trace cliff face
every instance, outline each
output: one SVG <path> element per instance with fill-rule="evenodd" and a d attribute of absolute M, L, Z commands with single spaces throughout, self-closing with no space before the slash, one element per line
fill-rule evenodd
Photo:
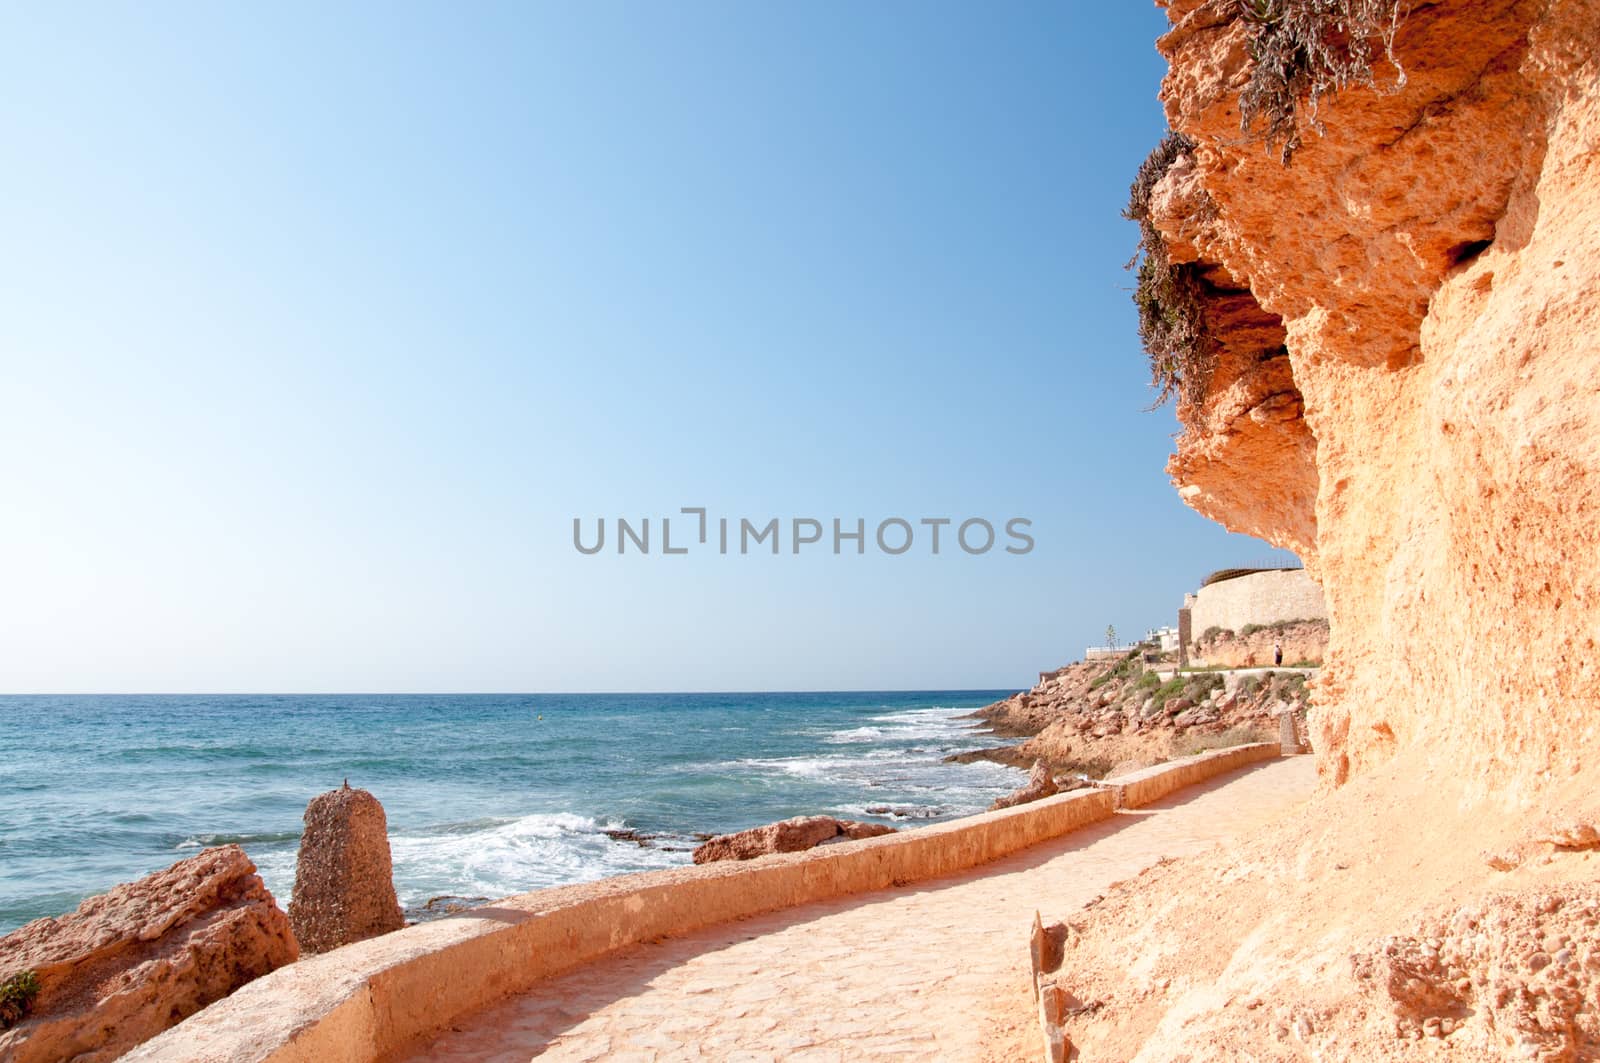
<path fill-rule="evenodd" d="M 1148 191 L 1144 239 L 1202 291 L 1199 337 L 1178 389 L 1184 434 L 1168 468 L 1186 501 L 1208 516 L 1298 551 L 1324 588 L 1331 634 L 1309 721 L 1320 770 L 1334 787 L 1236 846 L 1154 867 L 1073 916 L 1061 970 L 1079 1004 L 1063 1022 L 1079 1059 L 1600 1060 L 1600 660 L 1600 57 L 1600 0 L 1445 0 L 1403 3 L 1392 51 L 1406 74 L 1377 63 L 1377 90 L 1348 85 L 1317 108 L 1324 136 L 1306 127 L 1310 100 L 1301 94 L 1303 143 L 1286 168 L 1275 150 L 1240 134 L 1240 100 L 1260 86 L 1267 38 L 1334 10 L 1384 12 L 1384 0 L 1170 0 L 1163 101 L 1185 151 Z M 1022 1057 L 1008 1030 L 1026 1028 L 1038 1007 L 1023 994 L 995 1026 L 996 1059 Z"/>
<path fill-rule="evenodd" d="M 1524 800 L 1575 774 L 1600 744 L 1600 273 L 1600 3 L 1595 0 L 1446 0 L 1405 10 L 1393 47 L 1404 74 L 1380 64 L 1377 91 L 1351 87 L 1319 105 L 1324 135 L 1309 134 L 1290 165 L 1240 129 L 1239 93 L 1249 74 L 1251 29 L 1233 3 L 1170 0 L 1171 31 L 1159 44 L 1171 67 L 1161 91 L 1171 126 L 1197 144 L 1157 185 L 1150 209 L 1174 260 L 1200 263 L 1220 292 L 1211 322 L 1221 350 L 1203 401 L 1179 408 L 1185 431 L 1168 469 L 1185 500 L 1204 515 L 1298 551 L 1325 587 L 1332 637 L 1311 723 L 1321 771 L 1338 784 L 1409 747 L 1425 747 L 1506 800 Z"/>

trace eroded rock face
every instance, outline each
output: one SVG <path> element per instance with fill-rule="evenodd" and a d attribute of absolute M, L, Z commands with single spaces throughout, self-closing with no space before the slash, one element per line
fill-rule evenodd
<path fill-rule="evenodd" d="M 1036 760 L 1031 770 L 1029 779 L 1025 785 L 1012 793 L 997 799 L 990 806 L 991 811 L 1012 807 L 1054 795 L 1060 792 L 1053 778 L 1050 768 L 1043 760 Z"/>
<path fill-rule="evenodd" d="M 793 818 L 735 833 L 713 837 L 694 850 L 693 859 L 696 864 L 727 860 L 745 860 L 769 854 L 802 851 L 828 842 L 867 838 L 895 832 L 894 828 L 883 825 L 837 819 L 826 816 L 804 816 Z"/>
<path fill-rule="evenodd" d="M 1588 991 L 1600 981 L 1600 894 L 1592 888 L 1570 887 L 1491 896 L 1477 903 L 1433 916 L 1412 933 L 1392 936 L 1370 951 L 1351 956 L 1352 972 L 1362 995 L 1371 1000 L 1371 1037 L 1441 1041 L 1453 1051 L 1490 1059 L 1510 1055 L 1542 1060 L 1590 1059 L 1600 1046 L 1600 1011 L 1594 1007 Z"/>
<path fill-rule="evenodd" d="M 1239 136 L 1239 91 L 1249 67 L 1249 30 L 1233 4 L 1170 0 L 1173 29 L 1159 44 L 1171 67 L 1162 89 L 1170 125 L 1198 142 L 1190 158 L 1173 167 L 1152 196 L 1152 216 L 1173 250 L 1247 289 L 1260 316 L 1238 313 L 1204 403 L 1178 411 L 1186 429 L 1169 469 L 1186 503 L 1226 525 L 1296 550 L 1325 587 L 1332 638 L 1311 724 L 1324 776 L 1339 783 L 1410 746 L 1425 746 L 1508 803 L 1526 802 L 1600 752 L 1600 354 L 1600 7 L 1596 0 L 1455 0 L 1408 6 L 1393 47 L 1407 78 L 1398 91 L 1347 90 L 1320 105 L 1325 136 L 1310 134 L 1288 168 L 1264 145 Z M 1269 317 L 1280 323 L 1286 356 L 1270 357 Z M 1393 86 L 1395 71 L 1378 70 L 1379 83 Z"/>
<path fill-rule="evenodd" d="M 0 977 L 24 970 L 35 970 L 41 987 L 30 1018 L 0 1036 L 0 1057 L 10 1063 L 107 1062 L 252 980 L 298 958 L 298 950 L 287 920 L 241 848 L 233 845 L 207 849 L 160 872 L 84 901 L 73 914 L 34 921 L 0 940 Z"/>
<path fill-rule="evenodd" d="M 346 785 L 318 796 L 307 806 L 289 918 L 301 946 L 307 953 L 318 953 L 401 928 L 405 923 L 393 884 L 391 856 L 383 807 L 370 792 Z"/>

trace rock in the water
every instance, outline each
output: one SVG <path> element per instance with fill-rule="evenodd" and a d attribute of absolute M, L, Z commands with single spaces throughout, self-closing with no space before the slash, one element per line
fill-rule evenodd
<path fill-rule="evenodd" d="M 990 807 L 990 811 L 1011 807 L 1054 795 L 1060 792 L 1047 765 L 1040 759 L 1034 763 L 1029 779 L 1026 785 L 1010 794 L 996 800 Z"/>
<path fill-rule="evenodd" d="M 725 860 L 745 860 L 774 853 L 802 851 L 835 839 L 842 841 L 871 837 L 895 832 L 894 828 L 883 825 L 835 819 L 827 816 L 801 816 L 739 832 L 713 837 L 694 850 L 693 859 L 696 864 Z"/>
<path fill-rule="evenodd" d="M 288 915 L 301 948 L 309 953 L 320 953 L 400 928 L 405 924 L 392 881 L 392 863 L 383 807 L 370 792 L 346 786 L 323 794 L 310 801 L 304 817 L 305 827 L 297 859 L 296 878 Z"/>
<path fill-rule="evenodd" d="M 299 957 L 289 923 L 242 849 L 233 845 L 204 850 L 163 870 L 84 901 L 73 914 L 37 920 L 0 939 L 0 977 L 32 970 L 41 985 L 28 1019 L 0 1034 L 0 1058 L 10 1063 L 106 1063 L 250 981 Z"/>

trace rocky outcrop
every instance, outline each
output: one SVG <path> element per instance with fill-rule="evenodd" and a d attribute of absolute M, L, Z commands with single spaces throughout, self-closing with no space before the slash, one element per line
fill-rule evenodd
<path fill-rule="evenodd" d="M 1578 770 L 1600 747 L 1593 709 L 1600 687 L 1600 241 L 1600 76 L 1600 6 L 1593 0 L 1456 0 L 1403 6 L 1393 49 L 1405 75 L 1380 60 L 1376 91 L 1352 87 L 1322 101 L 1291 166 L 1240 129 L 1240 97 L 1258 28 L 1235 3 L 1170 0 L 1171 31 L 1159 44 L 1171 67 L 1161 91 L 1170 125 L 1196 144 L 1156 187 L 1150 209 L 1175 258 L 1188 258 L 1245 290 L 1258 311 L 1216 314 L 1223 354 L 1202 400 L 1178 410 L 1185 429 L 1169 469 L 1186 503 L 1226 525 L 1296 550 L 1324 585 L 1332 640 L 1311 729 L 1325 777 L 1338 784 L 1412 746 L 1423 746 L 1513 804 Z M 1268 316 L 1281 326 L 1281 349 L 1274 348 Z"/>
<path fill-rule="evenodd" d="M 1042 675 L 1035 687 L 975 711 L 970 717 L 983 720 L 991 733 L 1001 737 L 1031 737 L 1060 718 L 1065 705 L 1083 703 L 1095 696 L 1108 677 L 1134 674 L 1138 653 L 1131 651 L 1122 661 L 1093 661 L 1079 662 Z"/>
<path fill-rule="evenodd" d="M 299 951 L 286 919 L 243 850 L 232 845 L 209 849 L 140 880 L 85 900 L 73 914 L 34 921 L 0 940 L 0 978 L 31 970 L 40 984 L 28 1019 L 0 1035 L 0 1057 L 11 1063 L 105 1063 L 248 982 L 296 959 Z"/>
<path fill-rule="evenodd" d="M 1035 760 L 1029 778 L 1024 786 L 1009 794 L 996 799 L 990 806 L 990 811 L 998 810 L 1036 801 L 1056 794 L 1060 791 L 1047 764 L 1041 760 Z"/>
<path fill-rule="evenodd" d="M 693 851 L 693 859 L 696 865 L 724 860 L 746 860 L 765 855 L 806 850 L 820 844 L 872 837 L 895 832 L 895 828 L 884 825 L 837 819 L 826 816 L 802 816 L 789 819 L 739 832 L 712 837 Z"/>
<path fill-rule="evenodd" d="M 1183 673 L 1165 681 L 1141 664 L 1139 653 L 1131 653 L 1121 661 L 1090 661 L 1045 674 L 1034 688 L 975 712 L 1000 734 L 1029 737 L 1024 743 L 954 755 L 946 759 L 957 762 L 984 760 L 1025 768 L 1041 760 L 1056 772 L 1099 778 L 1118 770 L 1131 770 L 1207 749 L 1273 739 L 1279 730 L 1276 718 L 1288 712 L 1302 730 L 1311 689 L 1305 673 L 1287 669 L 1231 679 L 1214 672 Z"/>
<path fill-rule="evenodd" d="M 299 851 L 289 918 L 302 948 L 309 953 L 318 953 L 401 928 L 405 923 L 393 884 L 391 856 L 383 807 L 369 791 L 350 788 L 347 781 L 343 788 L 319 795 L 309 803 L 304 817 L 305 829 Z"/>

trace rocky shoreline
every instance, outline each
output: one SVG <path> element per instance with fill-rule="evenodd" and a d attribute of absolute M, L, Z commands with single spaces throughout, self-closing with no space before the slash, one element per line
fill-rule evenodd
<path fill-rule="evenodd" d="M 1025 769 L 1043 760 L 1053 771 L 1096 779 L 1212 748 L 1277 739 L 1281 714 L 1293 715 L 1297 735 L 1304 736 L 1310 686 L 1305 669 L 1272 669 L 1236 678 L 1218 671 L 1173 672 L 1176 664 L 1146 665 L 1142 648 L 1134 648 L 1117 660 L 1079 662 L 1046 674 L 1036 686 L 978 710 L 965 718 L 983 721 L 989 735 L 1024 740 L 946 757 L 953 763 L 988 761 Z"/>
<path fill-rule="evenodd" d="M 316 797 L 306 807 L 292 897 L 285 906 L 268 891 L 251 859 L 237 843 L 207 848 L 160 871 L 84 900 L 74 912 L 34 920 L 0 938 L 0 1058 L 18 1063 L 41 1063 L 69 1057 L 89 1063 L 105 1063 L 258 977 L 297 959 L 492 903 L 488 896 L 441 894 L 420 905 L 402 907 L 396 895 L 385 811 L 375 796 L 346 784 Z M 691 854 L 695 864 L 748 859 L 896 833 L 896 826 L 820 816 L 802 816 L 728 834 L 696 833 L 689 838 L 615 826 L 601 831 L 612 843 Z M 934 818 L 945 810 L 885 804 L 866 808 L 867 815 L 906 820 Z M 1000 799 L 1008 804 L 1034 799 L 1044 793 L 1036 787 Z"/>

